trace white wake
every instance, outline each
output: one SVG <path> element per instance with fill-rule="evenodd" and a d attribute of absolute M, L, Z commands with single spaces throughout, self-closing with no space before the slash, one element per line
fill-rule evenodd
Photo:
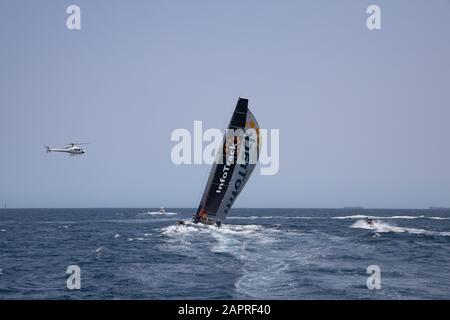
<path fill-rule="evenodd" d="M 378 233 L 384 233 L 391 232 L 400 233 L 419 234 L 439 236 L 450 236 L 450 232 L 443 232 L 424 230 L 426 229 L 412 228 L 400 227 L 393 225 L 380 221 L 373 221 L 373 225 L 369 225 L 365 220 L 357 220 L 354 224 L 349 227 L 356 228 L 372 230 Z"/>

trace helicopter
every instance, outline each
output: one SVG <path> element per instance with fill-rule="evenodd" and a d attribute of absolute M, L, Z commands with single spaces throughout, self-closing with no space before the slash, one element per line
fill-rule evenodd
<path fill-rule="evenodd" d="M 89 143 L 70 143 L 67 147 L 60 149 L 62 148 L 50 148 L 49 146 L 45 145 L 44 145 L 46 149 L 47 153 L 54 152 L 62 152 L 67 153 L 70 155 L 81 155 L 85 153 L 87 151 L 80 147 L 80 145 L 84 145 Z"/>

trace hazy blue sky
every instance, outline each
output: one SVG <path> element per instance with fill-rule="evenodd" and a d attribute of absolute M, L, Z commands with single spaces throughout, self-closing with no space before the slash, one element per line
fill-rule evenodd
<path fill-rule="evenodd" d="M 450 205 L 450 2 L 446 0 L 420 1 L 296 1 L 60 1 L 2 1 L 0 8 L 0 203 L 7 202 L 10 207 L 106 207 L 197 206 L 209 171 L 208 165 L 175 166 L 170 159 L 170 133 L 176 128 L 192 128 L 194 120 L 203 120 L 206 127 L 224 128 L 239 96 L 249 97 L 251 108 L 263 128 L 280 128 L 280 172 L 274 176 L 262 176 L 256 171 L 235 205 L 243 207 L 333 207 L 350 206 L 407 208 Z M 88 152 L 84 157 L 70 157 L 64 154 L 46 154 L 43 145 L 62 146 L 73 141 L 89 141 Z M 381 5 L 383 30 L 369 31 L 366 27 L 366 7 L 373 3 Z M 66 7 L 77 3 L 82 9 L 82 31 L 66 30 Z"/>

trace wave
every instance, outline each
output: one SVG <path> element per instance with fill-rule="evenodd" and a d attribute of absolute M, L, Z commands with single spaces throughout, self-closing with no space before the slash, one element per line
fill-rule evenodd
<path fill-rule="evenodd" d="M 245 220 L 268 219 L 303 219 L 307 220 L 316 219 L 335 219 L 339 220 L 354 219 L 364 219 L 368 218 L 379 219 L 426 219 L 445 220 L 449 220 L 450 217 L 438 217 L 434 216 L 432 217 L 423 215 L 415 216 L 405 215 L 383 216 L 358 215 L 326 217 L 298 216 L 281 216 L 277 215 L 278 216 L 232 216 L 227 218 L 227 220 Z"/>
<path fill-rule="evenodd" d="M 52 224 L 69 225 L 76 224 L 82 221 L 87 221 L 85 220 L 82 220 L 78 221 L 33 221 L 33 223 L 40 224 Z"/>
<path fill-rule="evenodd" d="M 173 225 L 166 227 L 162 228 L 162 234 L 167 236 L 178 235 L 183 235 L 193 233 L 209 233 L 213 235 L 218 234 L 246 235 L 253 233 L 262 229 L 262 226 L 256 225 L 238 225 L 226 224 L 219 228 L 215 226 L 209 225 L 199 224 L 195 224 L 191 221 L 184 221 L 184 225 Z"/>
<path fill-rule="evenodd" d="M 128 238 L 127 241 L 145 241 L 149 239 L 145 239 L 141 237 L 138 237 L 134 238 Z"/>
<path fill-rule="evenodd" d="M 146 212 L 138 213 L 138 215 L 155 215 L 159 216 L 172 215 L 177 215 L 177 213 L 173 212 L 160 213 L 159 211 L 153 211 L 155 212 L 148 211 Z"/>
<path fill-rule="evenodd" d="M 427 217 L 423 215 L 417 216 L 398 215 L 394 216 L 377 216 L 359 215 L 352 215 L 348 216 L 340 216 L 332 217 L 332 219 L 363 219 L 367 218 L 382 219 L 414 219 L 427 218 Z"/>
<path fill-rule="evenodd" d="M 327 219 L 327 217 L 319 217 L 299 216 L 236 216 L 234 217 L 228 217 L 227 220 L 231 219 L 240 220 L 238 219 L 247 220 L 266 219 L 307 219 L 305 220 L 312 219 Z"/>
<path fill-rule="evenodd" d="M 378 233 L 385 233 L 389 232 L 400 233 L 419 234 L 437 236 L 450 236 L 450 232 L 443 232 L 424 230 L 426 229 L 410 228 L 400 227 L 383 222 L 379 221 L 374 221 L 372 226 L 368 225 L 365 220 L 359 220 L 349 227 L 356 228 L 372 230 Z"/>
<path fill-rule="evenodd" d="M 349 216 L 341 216 L 331 217 L 331 219 L 362 219 L 367 218 L 370 216 L 362 215 L 353 215 Z"/>

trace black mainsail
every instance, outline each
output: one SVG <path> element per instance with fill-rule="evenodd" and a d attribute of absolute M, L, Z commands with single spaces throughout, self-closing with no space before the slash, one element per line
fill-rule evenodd
<path fill-rule="evenodd" d="M 218 151 L 213 165 L 199 206 L 197 211 L 194 215 L 194 222 L 199 222 L 220 225 L 229 212 L 234 202 L 244 187 L 256 165 L 259 157 L 260 147 L 260 143 L 259 126 L 254 116 L 248 108 L 248 100 L 243 98 L 239 98 L 230 122 L 227 129 L 222 142 L 223 147 Z"/>

